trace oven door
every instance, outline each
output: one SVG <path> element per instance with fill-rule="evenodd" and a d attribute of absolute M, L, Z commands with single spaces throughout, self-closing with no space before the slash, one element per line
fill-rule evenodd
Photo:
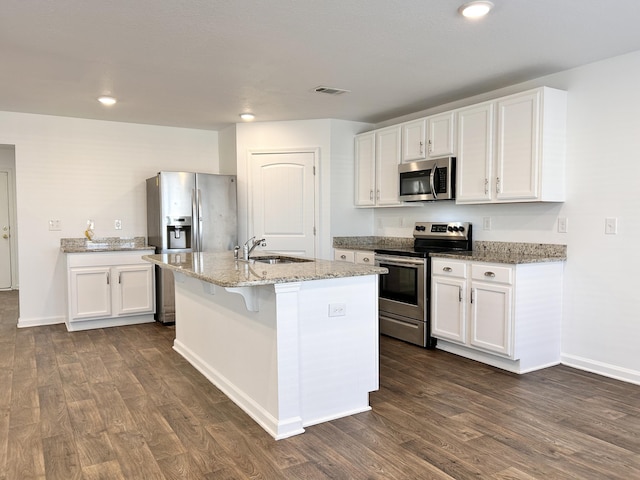
<path fill-rule="evenodd" d="M 425 296 L 426 278 L 426 259 L 419 259 L 408 257 L 376 255 L 376 264 L 389 270 L 389 274 L 379 275 L 379 310 L 381 314 L 385 312 L 419 321 L 426 322 Z"/>

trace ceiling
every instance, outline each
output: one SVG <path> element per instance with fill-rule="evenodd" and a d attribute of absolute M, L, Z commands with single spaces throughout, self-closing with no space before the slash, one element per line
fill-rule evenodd
<path fill-rule="evenodd" d="M 3 0 L 0 9 L 0 110 L 215 130 L 240 121 L 238 114 L 246 110 L 256 113 L 256 121 L 333 118 L 374 123 L 577 66 L 640 49 L 640 0 L 493 0 L 495 7 L 487 18 L 470 22 L 456 12 L 462 0 Z M 313 91 L 319 85 L 348 89 L 349 93 L 333 96 Z M 103 93 L 118 97 L 118 104 L 104 108 L 95 99 Z"/>

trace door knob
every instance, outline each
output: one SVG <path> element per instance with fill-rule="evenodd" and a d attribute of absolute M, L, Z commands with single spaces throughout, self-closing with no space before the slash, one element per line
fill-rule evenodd
<path fill-rule="evenodd" d="M 5 233 L 4 235 L 3 233 L 3 238 L 6 239 L 10 238 L 9 237 L 9 235 Z"/>

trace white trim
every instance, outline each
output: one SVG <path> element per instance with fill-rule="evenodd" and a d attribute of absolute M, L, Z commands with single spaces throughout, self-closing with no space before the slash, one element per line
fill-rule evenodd
<path fill-rule="evenodd" d="M 60 324 L 64 324 L 66 320 L 66 316 L 56 316 L 52 317 L 44 317 L 38 318 L 26 319 L 19 318 L 17 324 L 17 328 L 23 328 L 39 326 L 43 326 Z"/>
<path fill-rule="evenodd" d="M 640 385 L 640 371 L 630 369 L 589 359 L 578 356 L 566 354 L 561 354 L 561 363 L 567 366 L 586 371 L 614 379 Z"/>

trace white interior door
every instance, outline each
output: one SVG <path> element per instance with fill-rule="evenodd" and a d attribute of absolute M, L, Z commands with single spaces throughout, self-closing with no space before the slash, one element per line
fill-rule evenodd
<path fill-rule="evenodd" d="M 10 237 L 11 233 L 9 219 L 9 201 L 8 176 L 8 172 L 0 172 L 0 289 L 9 289 L 12 285 L 12 277 Z"/>
<path fill-rule="evenodd" d="M 311 257 L 315 257 L 315 181 L 314 176 L 315 152 L 286 152 L 282 153 L 251 153 L 251 183 L 249 191 L 251 210 L 251 217 L 248 222 L 252 228 L 251 235 L 266 239 L 267 246 L 263 250 Z"/>

